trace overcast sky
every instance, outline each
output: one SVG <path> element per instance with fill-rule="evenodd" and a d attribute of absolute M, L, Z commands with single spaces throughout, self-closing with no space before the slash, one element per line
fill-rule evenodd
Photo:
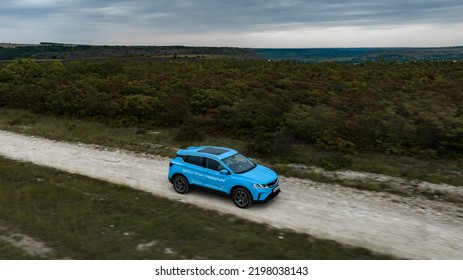
<path fill-rule="evenodd" d="M 51 42 L 116 45 L 178 45 L 201 46 L 265 47 L 336 47 L 443 46 L 463 45 L 463 0 L 257 0 L 0 0 L 0 42 L 25 43 Z"/>

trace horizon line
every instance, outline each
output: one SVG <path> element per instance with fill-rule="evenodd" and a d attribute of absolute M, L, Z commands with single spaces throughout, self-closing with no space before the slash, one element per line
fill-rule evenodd
<path fill-rule="evenodd" d="M 82 46 L 105 47 L 184 47 L 199 48 L 203 47 L 210 48 L 226 48 L 249 49 L 432 49 L 455 48 L 462 48 L 463 45 L 443 46 L 366 46 L 346 47 L 342 46 L 334 47 L 333 46 L 327 47 L 247 47 L 225 46 L 190 45 L 175 44 L 169 45 L 159 45 L 131 44 L 95 44 L 75 43 L 71 43 L 49 42 L 43 41 L 45 42 L 33 43 L 20 43 L 4 42 L 0 42 L 0 46 L 4 45 L 19 46 L 42 46 L 51 45 L 74 46 Z"/>

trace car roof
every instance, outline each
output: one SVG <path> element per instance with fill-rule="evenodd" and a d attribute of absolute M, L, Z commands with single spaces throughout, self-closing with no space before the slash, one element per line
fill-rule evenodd
<path fill-rule="evenodd" d="M 212 146 L 192 146 L 177 152 L 178 155 L 206 155 L 213 158 L 220 159 L 220 160 L 226 158 L 235 154 L 238 153 L 236 150 L 224 147 Z"/>

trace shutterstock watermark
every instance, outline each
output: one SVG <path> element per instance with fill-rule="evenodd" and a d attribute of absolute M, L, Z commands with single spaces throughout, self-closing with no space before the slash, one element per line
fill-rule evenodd
<path fill-rule="evenodd" d="M 155 269 L 155 275 L 158 276 L 239 276 L 240 274 L 239 269 L 225 268 L 217 269 L 212 266 L 208 268 L 197 268 L 199 267 L 192 268 L 170 267 L 168 268 L 161 266 Z"/>

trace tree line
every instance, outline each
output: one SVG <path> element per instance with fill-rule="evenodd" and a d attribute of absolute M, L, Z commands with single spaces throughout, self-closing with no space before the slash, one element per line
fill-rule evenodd
<path fill-rule="evenodd" d="M 101 58 L 141 57 L 183 56 L 187 56 L 195 55 L 200 56 L 204 55 L 231 56 L 243 58 L 255 58 L 256 55 L 252 49 L 246 48 L 218 47 L 199 47 L 177 46 L 114 46 L 82 45 L 70 45 L 46 42 L 43 42 L 39 45 L 33 45 L 10 47 L 2 47 L 0 44 L 0 60 L 11 60 L 19 58 L 50 59 L 68 59 Z"/>
<path fill-rule="evenodd" d="M 64 63 L 58 60 L 42 62 L 21 58 L 0 67 L 0 106 L 30 110 L 36 113 L 102 121 L 118 126 L 135 126 L 147 128 L 179 128 L 179 136 L 188 139 L 200 139 L 203 135 L 226 136 L 250 140 L 252 151 L 266 156 L 288 153 L 293 143 L 307 143 L 327 150 L 343 152 L 376 151 L 401 155 L 420 155 L 428 157 L 453 157 L 463 155 L 463 62 L 419 62 L 402 64 L 392 63 L 368 63 L 360 65 L 348 65 L 336 63 L 305 64 L 292 62 L 247 61 L 230 59 L 212 60 L 170 60 L 151 62 L 113 60 L 93 62 L 79 60 Z"/>

